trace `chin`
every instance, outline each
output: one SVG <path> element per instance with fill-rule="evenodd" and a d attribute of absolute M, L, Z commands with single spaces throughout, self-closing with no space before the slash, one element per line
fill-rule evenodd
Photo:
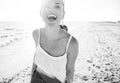
<path fill-rule="evenodd" d="M 59 24 L 61 23 L 56 19 L 55 21 L 50 21 L 47 19 L 43 21 L 45 22 L 45 23 L 50 25 L 54 25 Z"/>
<path fill-rule="evenodd" d="M 57 25 L 58 24 L 59 25 L 61 23 L 55 22 L 47 22 L 48 25 Z"/>

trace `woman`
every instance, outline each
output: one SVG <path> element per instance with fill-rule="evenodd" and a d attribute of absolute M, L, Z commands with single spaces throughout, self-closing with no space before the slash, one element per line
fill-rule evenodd
<path fill-rule="evenodd" d="M 35 41 L 36 45 L 36 51 L 34 56 L 32 72 L 31 83 L 72 83 L 74 74 L 74 66 L 76 58 L 78 54 L 78 43 L 75 37 L 72 36 L 64 30 L 60 28 L 60 23 L 64 16 L 64 5 L 62 0 L 44 0 L 44 2 L 42 4 L 41 13 L 41 17 L 42 17 L 45 24 L 44 28 L 39 28 L 41 29 L 35 30 L 33 32 L 33 37 Z"/>

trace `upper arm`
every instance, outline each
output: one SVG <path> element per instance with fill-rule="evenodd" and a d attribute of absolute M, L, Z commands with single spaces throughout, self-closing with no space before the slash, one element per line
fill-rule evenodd
<path fill-rule="evenodd" d="M 67 71 L 71 71 L 74 72 L 74 67 L 76 59 L 78 55 L 78 49 L 79 51 L 78 47 L 79 49 L 78 45 L 79 47 L 78 42 L 74 37 L 72 37 L 68 50 L 67 63 Z"/>
<path fill-rule="evenodd" d="M 37 47 L 38 40 L 38 36 L 39 34 L 37 29 L 33 31 L 32 34 L 34 40 Z"/>

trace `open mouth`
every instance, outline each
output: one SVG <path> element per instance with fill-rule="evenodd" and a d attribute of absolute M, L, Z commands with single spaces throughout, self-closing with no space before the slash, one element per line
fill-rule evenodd
<path fill-rule="evenodd" d="M 47 17 L 49 21 L 53 22 L 54 21 L 57 19 L 57 16 L 52 14 L 51 15 L 47 15 L 49 16 Z"/>

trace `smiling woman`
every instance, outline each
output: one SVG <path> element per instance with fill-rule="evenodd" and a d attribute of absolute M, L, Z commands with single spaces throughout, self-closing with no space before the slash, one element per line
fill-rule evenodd
<path fill-rule="evenodd" d="M 64 15 L 63 3 L 58 3 L 61 1 L 59 0 L 59 2 L 51 3 L 54 2 L 50 0 L 48 1 L 49 0 L 44 0 L 42 3 L 41 10 L 40 14 L 41 12 L 41 16 L 45 22 L 45 23 L 49 21 L 49 22 L 53 23 L 51 22 L 55 22 L 56 19 L 56 22 L 59 22 L 62 17 L 63 19 Z M 51 9 L 52 9 L 52 10 L 51 11 Z"/>
<path fill-rule="evenodd" d="M 34 56 L 32 74 L 31 83 L 72 83 L 74 74 L 74 66 L 78 53 L 78 43 L 75 37 L 68 33 L 64 30 L 63 29 L 65 28 L 61 28 L 60 22 L 64 17 L 64 5 L 62 0 L 44 0 L 44 2 L 42 4 L 41 10 L 40 14 L 45 24 L 44 28 L 38 29 L 33 31 L 33 37 L 35 41 L 36 45 L 36 51 Z"/>

